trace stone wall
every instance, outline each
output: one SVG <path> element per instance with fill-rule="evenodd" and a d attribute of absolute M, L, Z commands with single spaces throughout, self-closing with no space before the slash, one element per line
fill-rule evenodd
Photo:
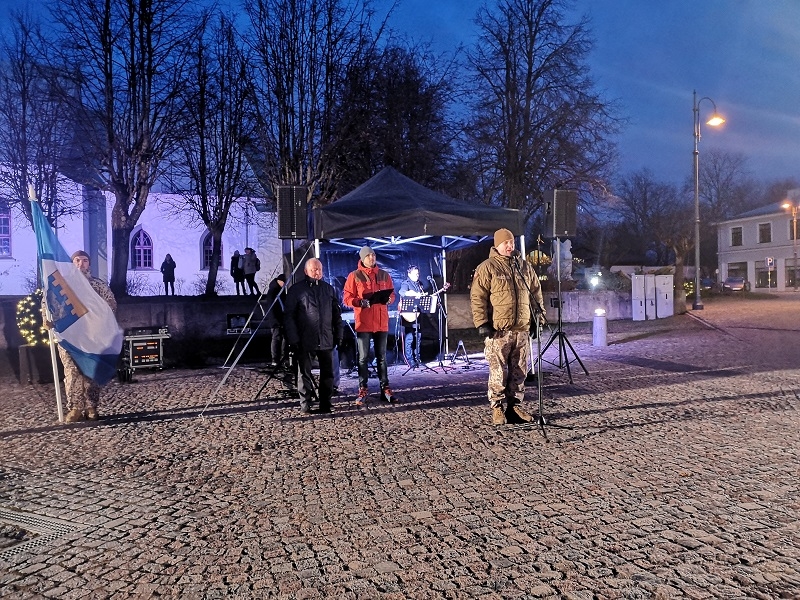
<path fill-rule="evenodd" d="M 624 293 L 612 291 L 570 291 L 561 293 L 563 305 L 562 316 L 562 322 L 591 322 L 597 308 L 605 309 L 608 320 L 632 319 L 632 309 L 631 296 L 629 292 Z M 448 294 L 447 303 L 449 329 L 456 329 L 470 328 L 474 327 L 472 320 L 468 294 Z M 557 293 L 545 293 L 544 298 L 548 321 L 553 323 L 558 321 L 557 301 Z"/>

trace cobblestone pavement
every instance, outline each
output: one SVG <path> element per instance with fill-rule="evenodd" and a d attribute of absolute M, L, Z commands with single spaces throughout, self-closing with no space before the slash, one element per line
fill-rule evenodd
<path fill-rule="evenodd" d="M 573 382 L 559 363 L 556 343 L 545 354 L 542 404 L 548 424 L 491 426 L 485 388 L 487 369 L 480 356 L 445 373 L 389 371 L 398 405 L 374 403 L 359 411 L 352 404 L 357 381 L 343 377 L 343 396 L 334 399 L 334 414 L 303 417 L 275 379 L 256 397 L 267 378 L 257 370 L 238 366 L 215 396 L 224 370 L 139 372 L 132 384 L 113 383 L 104 391 L 101 422 L 64 425 L 56 423 L 52 387 L 3 382 L 0 408 L 0 598 L 473 598 L 800 598 L 800 401 L 800 298 L 788 295 L 773 300 L 716 299 L 696 314 L 645 323 L 609 322 L 609 346 L 592 348 L 589 325 L 565 326 L 569 341 L 590 374 L 586 375 L 567 346 Z M 536 388 L 529 390 L 527 409 L 538 410 Z"/>

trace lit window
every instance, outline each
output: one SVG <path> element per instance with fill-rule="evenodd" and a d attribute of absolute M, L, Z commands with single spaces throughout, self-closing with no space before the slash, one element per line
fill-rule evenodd
<path fill-rule="evenodd" d="M 133 269 L 153 269 L 153 245 L 150 236 L 143 230 L 139 230 L 134 236 L 131 245 L 131 260 Z"/>

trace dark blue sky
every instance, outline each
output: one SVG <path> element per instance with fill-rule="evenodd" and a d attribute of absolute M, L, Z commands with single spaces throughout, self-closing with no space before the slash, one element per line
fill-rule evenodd
<path fill-rule="evenodd" d="M 598 89 L 621 104 L 620 115 L 629 121 L 617 140 L 620 157 L 619 171 L 622 175 L 647 166 L 660 180 L 679 183 L 691 175 L 693 140 L 692 90 L 712 98 L 728 122 L 719 129 L 701 125 L 700 160 L 709 149 L 716 148 L 744 154 L 750 174 L 763 182 L 790 177 L 800 178 L 800 41 L 800 0 L 575 0 L 573 16 L 588 15 L 596 42 L 588 61 Z M 469 44 L 475 37 L 473 19 L 480 0 L 401 0 L 390 22 L 393 27 L 419 41 L 431 42 L 436 52 L 452 52 L 459 43 Z M 12 7 L 24 6 L 27 0 L 0 0 L 0 21 Z M 388 10 L 393 0 L 374 0 L 379 12 Z M 705 121 L 711 113 L 711 103 L 701 103 L 701 118 Z M 238 6 L 238 0 L 220 0 L 223 5 Z"/>
<path fill-rule="evenodd" d="M 679 183 L 692 174 L 693 129 L 692 92 L 712 98 L 727 121 L 719 130 L 701 124 L 700 160 L 711 147 L 744 154 L 750 174 L 763 182 L 790 177 L 800 178 L 800 4 L 795 0 L 577 0 L 574 15 L 588 15 L 596 43 L 588 62 L 598 88 L 621 104 L 621 115 L 629 120 L 618 140 L 621 174 L 647 167 L 661 180 Z M 392 19 L 393 25 L 423 41 L 433 41 L 435 49 L 446 51 L 473 40 L 475 31 L 472 20 L 480 2 L 476 0 L 402 0 Z M 700 104 L 703 124 L 713 111 L 710 102 Z M 390 0 L 381 0 L 378 6 L 389 6 Z"/>

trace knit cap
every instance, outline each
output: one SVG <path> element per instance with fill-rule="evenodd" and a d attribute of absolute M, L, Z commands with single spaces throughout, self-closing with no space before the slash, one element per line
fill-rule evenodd
<path fill-rule="evenodd" d="M 364 258 L 371 254 L 375 254 L 374 250 L 371 247 L 367 246 L 363 246 L 359 252 L 360 258 L 363 261 Z"/>
<path fill-rule="evenodd" d="M 509 229 L 503 228 L 496 231 L 494 235 L 494 247 L 497 247 L 504 242 L 515 239 L 513 234 Z"/>

